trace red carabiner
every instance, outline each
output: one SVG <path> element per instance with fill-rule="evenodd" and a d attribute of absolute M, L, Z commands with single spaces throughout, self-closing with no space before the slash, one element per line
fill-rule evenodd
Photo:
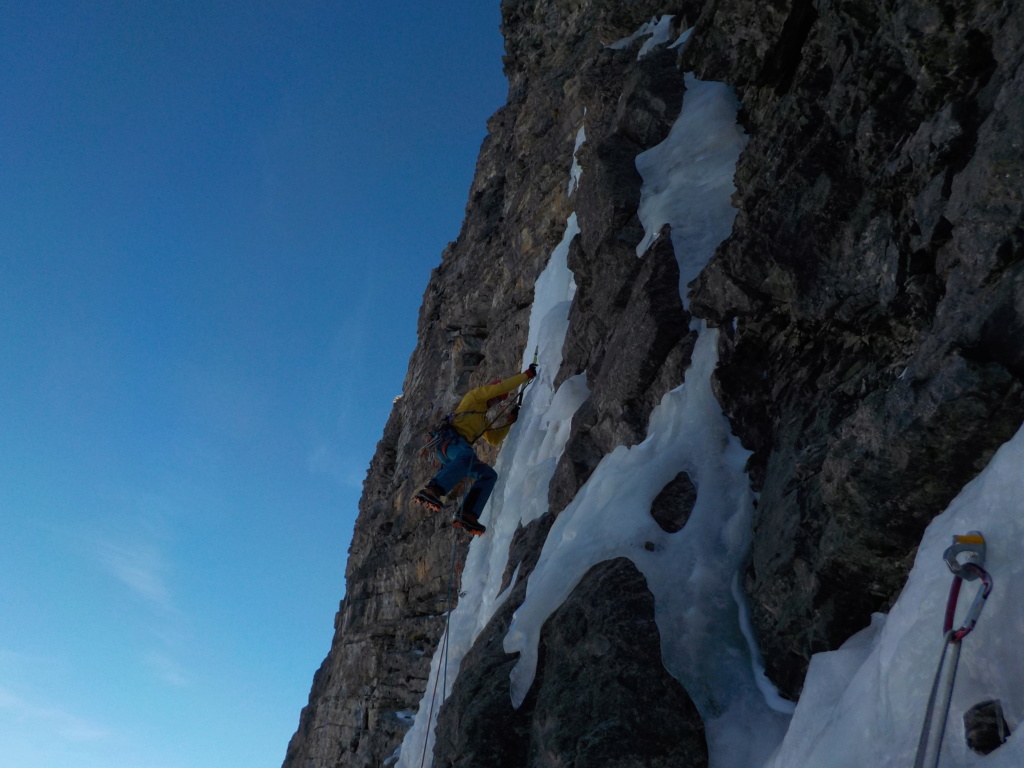
<path fill-rule="evenodd" d="M 952 633 L 950 642 L 958 642 L 973 630 L 983 607 L 992 590 L 992 579 L 989 573 L 975 562 L 968 562 L 961 565 L 961 570 L 969 572 L 968 580 L 981 579 L 982 586 L 976 595 L 961 627 L 954 631 L 953 626 L 954 616 L 962 583 L 965 577 L 958 573 L 954 575 L 947 604 L 943 630 L 944 634 Z"/>

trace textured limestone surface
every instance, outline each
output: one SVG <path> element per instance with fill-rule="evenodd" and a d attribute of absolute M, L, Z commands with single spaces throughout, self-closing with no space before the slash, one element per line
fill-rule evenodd
<path fill-rule="evenodd" d="M 285 768 L 358 768 L 383 765 L 395 751 L 425 690 L 429 662 L 443 628 L 452 540 L 446 521 L 409 503 L 431 470 L 418 454 L 426 431 L 468 388 L 517 371 L 523 358 L 533 286 L 575 210 L 581 230 L 567 259 L 577 284 L 558 381 L 586 371 L 590 395 L 573 420 L 571 435 L 549 488 L 550 511 L 515 536 L 506 575 L 519 565 L 520 580 L 464 662 L 452 696 L 439 713 L 436 765 L 565 766 L 706 765 L 702 725 L 684 689 L 663 670 L 644 578 L 625 560 L 597 566 L 544 628 L 538 682 L 519 711 L 507 704 L 507 673 L 513 661 L 500 642 L 551 524 L 609 451 L 642 440 L 652 407 L 684 378 L 695 338 L 678 292 L 679 270 L 667 235 L 638 260 L 640 179 L 634 158 L 665 138 L 686 97 L 682 71 L 733 85 L 749 141 L 737 167 L 734 230 L 692 286 L 689 311 L 721 329 L 715 390 L 735 433 L 753 453 L 748 470 L 759 500 L 745 585 L 769 675 L 785 695 L 798 696 L 811 652 L 835 648 L 891 603 L 906 578 L 922 530 L 1024 419 L 1024 14 L 1016 1 L 742 0 L 503 0 L 509 102 L 490 119 L 461 229 L 429 277 L 407 377 L 367 473 L 333 640 L 285 756 Z M 673 37 L 694 26 L 685 49 L 662 45 L 638 60 L 642 39 L 622 49 L 606 47 L 662 13 L 675 15 Z M 650 513 L 667 532 L 685 527 L 696 491 L 683 472 L 656 497 Z M 577 159 L 584 172 L 570 202 L 567 182 L 579 128 L 587 135 Z"/>
<path fill-rule="evenodd" d="M 751 139 L 737 170 L 739 212 L 732 236 L 700 279 L 693 308 L 725 328 L 718 393 L 738 435 L 756 454 L 750 470 L 761 497 L 747 586 L 770 673 L 788 694 L 797 695 L 810 653 L 835 647 L 897 596 L 924 527 L 1017 429 L 1024 413 L 1024 324 L 1024 211 L 1022 15 L 1016 2 L 778 3 L 779 17 L 751 14 L 752 4 L 728 0 L 706 8 L 688 56 L 705 77 L 728 80 L 740 91 Z M 737 38 L 765 53 L 758 61 L 728 43 Z"/>

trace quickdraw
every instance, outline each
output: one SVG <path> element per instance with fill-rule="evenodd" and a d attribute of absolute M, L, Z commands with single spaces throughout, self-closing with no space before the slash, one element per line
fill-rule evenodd
<path fill-rule="evenodd" d="M 944 552 L 944 559 L 954 575 L 949 597 L 944 624 L 944 634 L 952 631 L 951 642 L 958 642 L 973 630 L 983 607 L 992 590 L 992 580 L 990 574 L 981 566 L 985 558 L 986 544 L 982 535 L 976 531 L 963 536 L 953 536 L 953 544 Z M 960 628 L 954 631 L 952 627 L 962 581 L 972 581 L 980 579 L 982 583 Z M 965 562 L 959 562 L 959 556 L 965 552 L 967 556 Z"/>
<path fill-rule="evenodd" d="M 954 576 L 947 603 L 943 627 L 943 646 L 928 702 L 916 753 L 914 768 L 934 768 L 938 765 L 963 640 L 975 627 L 984 605 L 992 590 L 992 578 L 983 566 L 986 553 L 986 541 L 979 531 L 972 531 L 962 536 L 954 534 L 952 545 L 945 550 L 943 557 Z M 960 627 L 953 629 L 955 613 L 963 581 L 981 580 L 981 585 Z M 933 724 L 936 709 L 941 703 L 942 715 L 934 728 Z M 949 672 L 943 681 L 947 651 L 950 651 Z"/>

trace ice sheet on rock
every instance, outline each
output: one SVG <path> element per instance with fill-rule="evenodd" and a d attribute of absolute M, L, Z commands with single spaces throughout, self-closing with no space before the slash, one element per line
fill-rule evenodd
<path fill-rule="evenodd" d="M 540 628 L 594 564 L 620 556 L 629 557 L 644 574 L 652 591 L 666 669 L 685 686 L 704 718 L 713 767 L 744 768 L 762 765 L 780 743 L 792 710 L 764 677 L 750 630 L 744 627 L 745 597 L 735 586 L 748 550 L 753 504 L 744 468 L 748 454 L 731 434 L 709 384 L 717 358 L 717 332 L 698 325 L 698 339 L 684 385 L 667 394 L 650 417 L 647 440 L 631 449 L 621 446 L 605 457 L 575 498 L 555 521 L 504 644 L 507 652 L 521 655 L 510 677 L 513 704 L 520 705 L 535 678 Z M 700 82 L 688 74 L 683 108 L 665 143 L 638 157 L 637 166 L 643 177 L 640 214 L 647 235 L 637 250 L 640 256 L 666 222 L 673 227 L 673 243 L 681 269 L 681 294 L 729 233 L 735 213 L 731 205 L 733 171 L 746 139 L 736 124 L 737 101 L 727 85 Z M 649 513 L 654 496 L 683 469 L 697 487 L 697 501 L 685 528 L 674 535 L 661 530 Z"/>
<path fill-rule="evenodd" d="M 591 565 L 624 554 L 644 573 L 653 594 L 665 668 L 685 685 L 703 715 L 715 768 L 759 767 L 780 742 L 790 716 L 769 706 L 765 680 L 757 680 L 758 659 L 741 625 L 744 597 L 731 589 L 749 546 L 752 499 L 743 469 L 747 454 L 732 435 L 710 388 L 710 376 L 716 361 L 716 331 L 701 328 L 685 384 L 669 393 L 651 415 L 648 439 L 633 448 L 620 447 L 605 458 L 574 500 L 556 520 L 506 642 L 506 650 L 522 654 L 512 678 L 512 698 L 520 702 L 533 679 L 541 624 L 561 603 Z M 527 390 L 523 410 L 497 461 L 499 480 L 483 517 L 489 534 L 473 541 L 462 577 L 468 591 L 450 618 L 447 683 L 450 688 L 464 654 L 510 590 L 498 594 L 512 536 L 521 524 L 528 524 L 547 510 L 547 485 L 568 436 L 572 416 L 589 394 L 584 373 L 554 389 L 575 284 L 567 265 L 568 246 L 580 230 L 574 213 L 567 222 L 565 235 L 536 284 L 524 367 L 538 347 L 540 374 Z M 731 189 L 733 166 L 745 139 L 735 124 L 736 101 L 727 86 L 688 79 L 683 111 L 665 144 L 652 150 L 642 168 L 641 212 L 649 242 L 665 222 L 673 225 L 673 243 L 688 281 L 707 260 L 732 224 Z M 666 534 L 649 515 L 652 499 L 683 468 L 698 488 L 696 505 L 683 532 Z M 432 752 L 433 728 L 426 699 L 403 745 L 403 766 L 418 765 L 421 751 Z M 672 19 L 666 16 L 637 32 L 665 43 Z M 428 691 L 438 678 L 441 654 L 434 654 Z"/>
<path fill-rule="evenodd" d="M 986 567 L 995 584 L 975 630 L 964 639 L 939 768 L 1018 768 L 1024 764 L 1024 742 L 1017 733 L 989 756 L 976 755 L 966 747 L 961 714 L 984 698 L 999 698 L 1013 731 L 1024 721 L 1024 656 L 1019 649 L 1024 632 L 1024 538 L 1024 428 L 995 454 L 986 469 L 962 490 L 949 507 L 930 524 L 922 540 L 908 582 L 887 618 L 875 617 L 871 628 L 847 641 L 838 651 L 814 655 L 791 726 L 770 768 L 852 768 L 867 765 L 880 768 L 912 766 L 932 680 L 941 653 L 943 617 L 952 576 L 941 558 L 953 535 L 979 529 L 988 540 Z M 978 582 L 967 582 L 961 592 L 956 620 L 960 622 L 975 594 Z"/>
<path fill-rule="evenodd" d="M 578 187 L 582 172 L 582 168 L 578 161 L 577 155 L 580 149 L 586 140 L 585 127 L 581 126 L 577 133 L 573 152 L 572 165 L 570 171 L 570 179 L 568 185 L 567 195 L 571 196 Z"/>
<path fill-rule="evenodd" d="M 692 27 L 683 31 L 676 40 L 668 47 L 671 49 L 675 49 L 684 50 L 693 30 Z"/>
<path fill-rule="evenodd" d="M 568 379 L 555 391 L 554 379 L 561 364 L 561 352 L 568 325 L 568 312 L 577 287 L 566 262 L 570 243 L 580 231 L 574 214 L 567 219 L 565 236 L 549 257 L 549 263 L 536 281 L 524 367 L 532 362 L 535 348 L 539 350 L 539 375 L 528 385 L 519 419 L 504 443 L 495 468 L 500 478 L 481 517 L 488 529 L 486 536 L 473 538 L 462 574 L 464 594 L 451 615 L 446 637 L 442 638 L 432 660 L 425 698 L 421 701 L 414 724 L 403 740 L 398 768 L 418 768 L 425 747 L 427 756 L 425 767 L 432 764 L 435 719 L 431 715 L 430 692 L 438 685 L 433 716 L 447 697 L 458 674 L 463 657 L 512 589 L 500 590 L 511 541 L 520 524 L 527 524 L 547 510 L 547 482 L 565 445 L 574 413 L 588 395 L 585 373 Z M 439 651 L 447 641 L 447 656 Z"/>
<path fill-rule="evenodd" d="M 656 21 L 652 20 L 653 27 L 650 32 L 650 38 L 643 45 L 638 53 L 637 60 L 641 59 L 645 56 L 655 47 L 669 41 L 671 33 L 671 27 L 674 15 L 663 15 Z"/>
<path fill-rule="evenodd" d="M 561 351 L 568 325 L 568 314 L 576 289 L 574 277 L 567 264 L 569 246 L 580 231 L 576 213 L 572 213 L 567 220 L 564 236 L 549 258 L 549 263 L 535 282 L 533 304 L 531 308 L 528 337 L 523 360 L 524 368 L 532 362 L 534 353 L 539 350 L 540 356 L 538 363 L 542 379 L 552 382 L 561 363 Z M 536 388 L 536 382 L 530 388 Z"/>
<path fill-rule="evenodd" d="M 762 655 L 758 646 L 747 600 L 741 586 L 741 575 L 738 570 L 733 576 L 731 591 L 738 608 L 738 618 L 740 627 L 748 646 L 754 680 L 770 708 L 788 715 L 792 715 L 795 709 L 795 703 L 781 697 L 776 687 L 768 678 L 765 671 Z"/>
<path fill-rule="evenodd" d="M 549 484 L 571 431 L 571 420 L 576 411 L 589 395 L 585 372 L 566 380 L 548 401 L 544 389 L 529 394 L 537 400 L 529 410 L 524 423 L 521 415 L 522 429 L 517 443 L 514 461 L 501 463 L 506 476 L 505 491 L 509 498 L 507 503 L 517 505 L 519 510 L 517 524 L 527 525 L 547 512 Z M 511 522 L 517 516 L 508 514 L 507 519 Z"/>
<path fill-rule="evenodd" d="M 641 59 L 655 47 L 666 42 L 670 39 L 673 15 L 664 15 L 659 18 L 653 18 L 648 22 L 642 25 L 638 30 L 628 37 L 619 40 L 606 47 L 618 50 L 629 47 L 634 41 L 643 37 L 649 36 L 639 51 L 637 59 Z"/>
<path fill-rule="evenodd" d="M 637 247 L 637 256 L 642 256 L 654 241 L 665 224 L 670 224 L 672 241 L 680 271 L 680 293 L 685 308 L 689 308 L 687 286 L 707 263 L 720 243 L 730 234 L 736 213 L 730 201 L 735 189 L 733 180 L 736 163 L 748 139 L 736 121 L 738 102 L 731 88 L 723 83 L 698 80 L 692 73 L 686 73 L 682 110 L 665 141 L 636 157 L 636 166 L 643 179 L 638 215 L 646 235 Z"/>
<path fill-rule="evenodd" d="M 731 588 L 734 575 L 742 566 L 749 546 L 752 497 L 743 467 L 749 455 L 734 438 L 711 390 L 710 377 L 717 360 L 717 330 L 701 329 L 684 385 L 668 393 L 652 413 L 646 441 L 631 448 L 621 446 L 605 457 L 571 503 L 556 519 L 528 584 L 526 601 L 518 609 L 504 643 L 505 651 L 521 655 L 510 676 L 513 705 L 520 705 L 535 678 L 540 629 L 593 565 L 619 556 L 630 558 L 644 575 L 655 600 L 655 616 L 662 639 L 662 654 L 667 670 L 686 687 L 705 720 L 714 766 L 738 768 L 762 764 L 779 742 L 789 717 L 769 707 L 754 677 L 752 659 Z M 697 500 L 686 526 L 676 534 L 665 533 L 650 516 L 651 501 L 680 470 L 686 470 L 697 488 Z"/>

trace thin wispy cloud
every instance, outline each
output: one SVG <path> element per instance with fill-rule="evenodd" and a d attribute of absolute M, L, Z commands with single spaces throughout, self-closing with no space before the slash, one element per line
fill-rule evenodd
<path fill-rule="evenodd" d="M 167 564 L 157 547 L 147 542 L 115 542 L 107 540 L 98 542 L 97 555 L 105 569 L 136 595 L 160 613 L 168 613 L 174 611 L 166 580 Z"/>
<path fill-rule="evenodd" d="M 77 744 L 90 743 L 102 741 L 110 737 L 111 732 L 106 728 L 77 715 L 58 708 L 35 704 L 4 687 L 0 687 L 0 716 L 11 720 L 21 728 L 30 728 L 36 731 L 49 733 L 53 738 Z"/>
<path fill-rule="evenodd" d="M 125 511 L 106 520 L 102 531 L 90 537 L 91 557 L 135 602 L 141 609 L 130 614 L 131 629 L 143 639 L 147 647 L 140 655 L 141 664 L 150 670 L 155 678 L 173 687 L 187 686 L 190 677 L 186 669 L 174 658 L 186 640 L 188 621 L 177 601 L 173 586 L 176 567 L 171 555 L 175 523 L 185 516 L 184 507 L 172 499 L 155 494 L 126 492 L 120 495 Z"/>
<path fill-rule="evenodd" d="M 350 458 L 346 458 L 337 447 L 326 440 L 321 440 L 310 452 L 307 459 L 307 466 L 310 473 L 314 475 L 326 475 L 343 487 L 360 490 L 365 476 L 365 467 L 356 465 Z"/>
<path fill-rule="evenodd" d="M 92 555 L 102 568 L 159 617 L 174 616 L 178 613 L 170 584 L 173 576 L 173 564 L 167 553 L 173 541 L 176 522 L 186 516 L 185 507 L 179 502 L 160 494 L 130 490 L 123 490 L 116 494 L 117 506 L 89 539 L 93 550 Z"/>
<path fill-rule="evenodd" d="M 316 399 L 324 408 L 322 423 L 335 426 L 331 429 L 316 428 L 313 444 L 307 455 L 307 467 L 310 474 L 327 476 L 340 486 L 348 489 L 361 490 L 366 468 L 364 459 L 354 460 L 339 447 L 352 430 L 353 425 L 363 418 L 352 394 L 360 372 L 352 368 L 351 361 L 360 357 L 368 339 L 373 335 L 369 325 L 370 305 L 368 288 L 375 275 L 371 270 L 364 270 L 361 281 L 362 289 L 353 293 L 361 299 L 351 305 L 350 311 L 337 330 L 317 370 Z"/>
<path fill-rule="evenodd" d="M 191 684 L 191 677 L 184 667 L 169 655 L 158 651 L 153 651 L 145 655 L 144 660 L 146 664 L 161 681 L 175 688 L 188 688 Z"/>

